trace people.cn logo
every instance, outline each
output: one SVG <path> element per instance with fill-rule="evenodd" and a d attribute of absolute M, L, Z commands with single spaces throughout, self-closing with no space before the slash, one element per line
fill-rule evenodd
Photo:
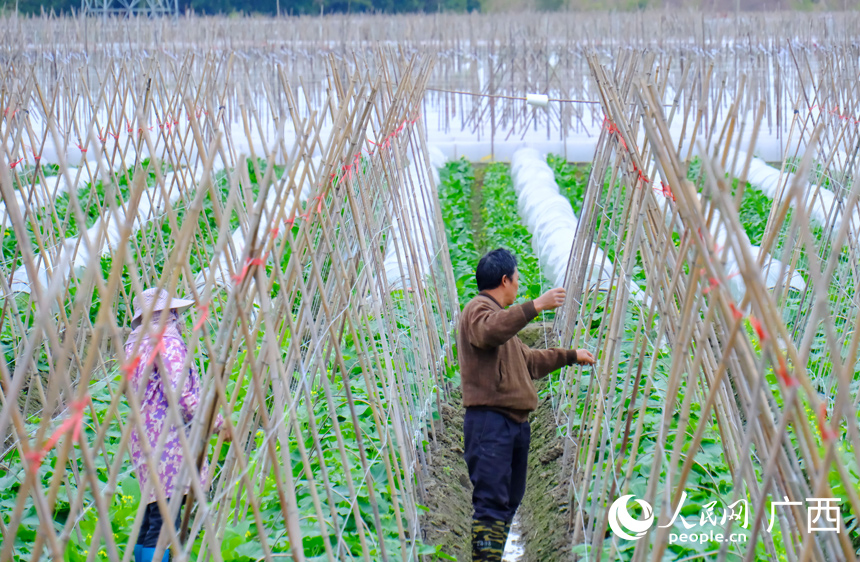
<path fill-rule="evenodd" d="M 609 524 L 613 532 L 621 538 L 628 540 L 637 540 L 646 534 L 651 527 L 654 520 L 654 515 L 653 510 L 650 504 L 643 500 L 636 499 L 635 502 L 641 506 L 645 518 L 641 520 L 634 519 L 630 514 L 627 508 L 627 503 L 634 495 L 631 494 L 620 497 L 614 501 L 610 507 L 608 517 Z"/>

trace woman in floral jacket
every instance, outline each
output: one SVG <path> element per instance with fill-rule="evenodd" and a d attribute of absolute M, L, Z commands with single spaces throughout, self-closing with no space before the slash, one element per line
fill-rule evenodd
<path fill-rule="evenodd" d="M 187 434 L 198 408 L 201 394 L 199 376 L 193 368 L 183 369 L 186 361 L 187 349 L 182 336 L 180 315 L 192 305 L 193 301 L 170 298 L 166 290 L 148 289 L 133 301 L 134 313 L 131 333 L 125 345 L 125 353 L 134 369 L 130 374 L 130 391 L 138 398 L 144 434 L 140 434 L 135 423 L 131 433 L 131 452 L 135 473 L 141 489 L 141 498 L 146 504 L 144 517 L 134 550 L 136 562 L 151 562 L 154 556 L 163 522 L 156 500 L 156 486 L 160 487 L 168 500 L 176 493 L 175 483 L 183 466 L 185 453 L 179 438 L 179 429 L 184 428 Z M 170 408 L 165 384 L 169 382 L 176 408 Z M 142 326 L 143 313 L 148 309 L 153 310 L 148 326 Z M 217 432 L 223 428 L 223 418 L 219 413 L 212 431 Z M 155 464 L 157 480 L 150 484 L 150 472 L 148 464 Z M 168 314 L 163 334 L 158 334 L 162 314 Z M 208 479 L 207 466 L 199 474 L 204 487 Z M 188 489 L 187 484 L 179 493 L 184 496 Z M 179 528 L 180 520 L 178 513 L 175 525 Z M 169 559 L 169 548 L 164 557 L 165 562 Z M 177 421 L 174 411 L 182 417 Z"/>

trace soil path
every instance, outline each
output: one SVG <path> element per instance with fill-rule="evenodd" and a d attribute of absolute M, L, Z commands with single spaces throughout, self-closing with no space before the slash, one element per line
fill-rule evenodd
<path fill-rule="evenodd" d="M 550 400 L 544 399 L 531 419 L 532 436 L 527 485 L 525 497 L 516 517 L 515 533 L 506 550 L 505 561 L 530 562 L 571 560 L 571 536 L 568 532 L 568 483 L 561 465 L 563 448 Z M 437 424 L 437 444 L 431 447 L 432 461 L 429 470 L 430 478 L 426 479 L 427 493 L 424 505 L 429 509 L 422 514 L 423 539 L 426 544 L 440 545 L 441 551 L 463 562 L 471 561 L 471 485 L 463 457 L 463 409 L 459 391 L 455 391 L 449 404 L 442 404 L 443 432 Z M 519 334 L 522 340 L 533 347 L 543 348 L 548 325 L 533 323 Z M 539 392 L 543 384 L 537 383 Z"/>
<path fill-rule="evenodd" d="M 571 559 L 571 536 L 568 532 L 567 499 L 567 481 L 563 482 L 561 460 L 563 450 L 550 400 L 543 400 L 531 420 L 532 437 L 526 495 L 515 519 L 515 528 L 505 554 L 505 562 L 545 562 Z M 438 545 L 441 551 L 461 562 L 471 562 L 471 485 L 463 457 L 463 407 L 460 393 L 456 390 L 448 404 L 443 404 L 441 413 L 445 431 L 437 424 L 437 444 L 431 445 L 432 459 L 429 469 L 430 477 L 425 480 L 427 488 L 425 503 L 428 510 L 422 514 L 421 521 L 424 543 Z M 491 248 L 487 248 L 482 215 L 483 199 L 482 190 L 487 164 L 473 164 L 474 176 L 469 203 L 472 217 L 471 225 L 474 245 L 480 256 Z M 527 345 L 541 349 L 546 347 L 548 325 L 536 321 L 518 334 Z M 539 393 L 542 385 L 538 382 Z"/>
<path fill-rule="evenodd" d="M 563 441 L 559 436 L 551 401 L 548 397 L 541 401 L 531 420 L 531 443 L 526 491 L 523 502 L 518 512 L 521 522 L 525 551 L 522 562 L 547 562 L 572 560 L 572 536 L 568 531 L 568 517 L 569 467 L 562 467 Z M 536 385 L 539 393 L 544 385 L 540 382 Z"/>
<path fill-rule="evenodd" d="M 431 447 L 432 459 L 429 469 L 430 477 L 425 480 L 427 494 L 425 500 L 425 505 L 428 509 L 422 516 L 421 527 L 423 531 L 423 539 L 426 544 L 441 545 L 441 551 L 455 558 L 460 562 L 467 562 L 471 560 L 471 526 L 472 506 L 471 501 L 472 487 L 468 477 L 467 467 L 462 457 L 463 451 L 463 411 L 459 389 L 453 393 L 449 404 L 442 404 L 443 432 L 437 421 L 437 443 Z"/>

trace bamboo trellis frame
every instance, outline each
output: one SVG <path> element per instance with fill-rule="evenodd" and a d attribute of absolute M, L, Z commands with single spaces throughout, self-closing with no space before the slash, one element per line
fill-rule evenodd
<path fill-rule="evenodd" d="M 637 55 L 611 72 L 593 56 L 591 63 L 606 119 L 594 162 L 567 279 L 569 299 L 555 323 L 563 345 L 594 347 L 599 367 L 584 380 L 573 370 L 562 381 L 559 403 L 582 403 L 581 417 L 561 406 L 559 423 L 568 429 L 564 458 L 572 458 L 570 523 L 574 544 L 590 545 L 593 559 L 617 559 L 626 542 L 606 535 L 609 504 L 635 487 L 655 511 L 654 528 L 626 552 L 635 560 L 663 559 L 673 527 L 668 524 L 688 487 L 691 470 L 703 453 L 703 437 L 719 444 L 733 486 L 727 498 L 715 491 L 712 498 L 726 506 L 738 500 L 748 500 L 749 532 L 744 544 L 721 543 L 710 555 L 724 561 L 731 552 L 754 561 L 759 543 L 767 554 L 776 557 L 775 536 L 767 530 L 770 501 L 834 498 L 833 485 L 840 484 L 840 532 L 810 532 L 806 512 L 794 504 L 776 512 L 782 543 L 779 548 L 791 560 L 855 560 L 858 554 L 857 519 L 860 507 L 857 485 L 858 424 L 856 394 L 858 327 L 856 248 L 859 223 L 847 219 L 858 210 L 855 159 L 834 159 L 836 152 L 856 152 L 856 131 L 846 131 L 846 122 L 823 110 L 810 131 L 803 118 L 812 108 L 796 113 L 791 138 L 801 159 L 796 176 L 783 174 L 782 187 L 773 204 L 759 256 L 752 252 L 738 214 L 743 188 L 732 196 L 731 161 L 740 131 L 735 105 L 720 135 L 705 135 L 699 151 L 705 175 L 697 187 L 687 177 L 691 153 L 681 149 L 668 128 L 673 119 L 684 119 L 684 128 L 699 126 L 700 114 L 689 124 L 690 114 L 663 108 L 665 73 L 653 55 Z M 612 289 L 605 295 L 588 288 L 591 243 L 611 241 L 614 251 Z M 828 220 L 817 240 L 805 191 L 818 192 L 826 180 L 835 190 L 842 221 Z M 842 64 L 823 71 L 814 96 L 823 107 L 831 108 L 845 99 L 827 83 L 838 82 Z M 744 298 L 733 296 L 724 264 L 728 251 L 739 257 Z M 825 331 L 824 357 L 815 373 L 807 370 L 813 338 L 820 329 Z M 783 280 L 771 289 L 763 284 L 771 253 L 785 264 Z M 630 290 L 635 268 L 641 268 L 645 299 L 636 300 Z M 656 435 L 643 432 L 649 408 L 658 410 Z M 802 270 L 805 288 L 798 292 L 785 281 Z M 759 131 L 765 116 L 760 105 L 752 130 Z M 722 226 L 727 234 L 721 247 L 713 236 Z M 809 175 L 813 160 L 820 159 L 819 172 Z M 737 180 L 745 186 L 745 170 Z"/>
<path fill-rule="evenodd" d="M 98 151 L 96 169 L 80 168 L 87 200 L 71 187 L 67 213 L 55 210 L 56 180 L 38 162 L 26 175 L 5 163 L 0 179 L 9 227 L 19 241 L 0 273 L 3 297 L 2 325 L 14 350 L 15 364 L 0 364 L 4 471 L 18 484 L 15 506 L 2 518 L 0 559 L 68 556 L 71 538 L 86 552 L 128 562 L 145 505 L 136 508 L 132 529 L 115 529 L 120 483 L 129 477 L 128 442 L 131 428 L 142 428 L 138 399 L 129 392 L 123 375 L 134 362 L 122 349 L 133 296 L 153 285 L 197 300 L 185 338 L 189 351 L 186 363 L 201 372 L 203 395 L 182 446 L 186 460 L 180 476 L 192 485 L 180 533 L 165 525 L 158 551 L 170 546 L 176 559 L 197 555 L 219 561 L 227 530 L 245 520 L 264 560 L 284 551 L 297 560 L 306 560 L 303 538 L 319 537 L 324 559 L 412 559 L 415 555 L 426 441 L 435 439 L 429 421 L 450 390 L 443 366 L 452 361 L 450 331 L 459 310 L 420 122 L 420 100 L 432 66 L 432 57 L 395 57 L 381 50 L 353 65 L 326 59 L 328 83 L 322 107 L 296 97 L 283 71 L 266 107 L 294 125 L 298 136 L 289 150 L 281 140 L 273 154 L 265 144 L 248 154 L 235 149 L 224 115 L 236 111 L 246 125 L 260 120 L 256 105 L 236 105 L 224 97 L 225 79 L 243 79 L 241 71 L 211 58 L 200 75 L 193 71 L 190 58 L 179 65 L 153 63 L 139 76 L 120 61 L 108 66 L 97 95 L 88 92 L 86 76 L 66 78 L 67 89 L 42 100 L 48 134 L 58 136 L 52 105 L 62 97 L 88 107 L 89 120 L 106 114 L 112 122 L 91 124 L 102 138 L 84 132 L 84 149 Z M 25 150 L 21 135 L 33 134 L 28 112 L 7 118 L 1 133 L 15 155 Z M 24 515 L 34 510 L 41 523 L 25 555 L 16 541 Z M 234 437 L 231 444 L 205 438 L 216 412 L 222 412 Z M 113 122 L 129 127 L 131 143 L 116 143 L 112 155 L 100 155 Z M 212 490 L 205 490 L 191 475 L 210 454 L 217 466 Z M 160 512 L 172 522 L 183 500 L 155 487 Z M 381 266 L 385 254 L 397 256 L 403 284 L 391 287 Z M 16 84 L 21 100 L 46 89 L 38 78 Z M 26 270 L 27 294 L 11 290 L 15 264 Z M 73 169 L 61 160 L 57 176 L 74 186 Z M 78 251 L 92 256 L 83 267 L 69 269 Z M 430 224 L 413 221 L 417 207 L 429 209 Z M 168 396 L 170 419 L 182 420 L 174 396 Z M 70 226 L 86 224 L 86 212 L 94 209 L 98 219 L 91 229 Z M 61 421 L 70 419 L 82 426 L 79 440 Z M 230 232 L 239 226 L 245 243 L 234 247 Z M 91 535 L 82 536 L 80 521 L 95 521 Z M 53 431 L 59 438 L 54 447 L 42 445 Z M 101 180 L 105 194 L 101 200 L 92 186 Z M 65 525 L 55 526 L 57 510 L 64 511 Z M 357 544 L 344 540 L 347 523 Z M 136 157 L 145 144 L 152 159 Z M 310 198 L 301 200 L 302 186 L 310 186 Z M 99 402 L 83 402 L 101 389 Z M 118 531 L 129 533 L 122 543 L 114 539 Z M 124 161 L 117 174 L 111 157 Z M 44 448 L 44 463 L 32 455 Z M 57 504 L 61 490 L 68 503 Z"/>
<path fill-rule="evenodd" d="M 856 86 L 847 67 L 856 63 L 858 46 L 851 40 L 859 20 L 856 12 L 807 15 L 783 14 L 749 14 L 728 18 L 646 12 L 639 14 L 525 14 L 376 16 L 264 19 L 247 21 L 213 18 L 172 21 L 32 18 L 0 20 L 0 35 L 4 37 L 0 81 L 27 80 L 21 69 L 32 68 L 44 87 L 46 98 L 79 82 L 95 93 L 106 69 L 120 61 L 132 75 L 141 75 L 154 59 L 163 67 L 181 64 L 191 78 L 229 65 L 249 73 L 247 85 L 228 80 L 218 89 L 219 105 L 226 105 L 227 122 L 240 123 L 239 104 L 254 104 L 264 126 L 268 127 L 266 90 L 280 95 L 279 65 L 299 98 L 308 95 L 316 108 L 325 101 L 328 66 L 320 62 L 330 55 L 349 62 L 355 55 L 372 57 L 378 48 L 438 57 L 422 101 L 426 128 L 445 132 L 467 130 L 478 140 L 499 143 L 540 131 L 547 140 L 569 142 L 574 138 L 598 136 L 604 114 L 587 58 L 594 54 L 605 64 L 626 60 L 640 48 L 653 52 L 666 76 L 665 102 L 688 114 L 703 113 L 700 128 L 724 119 L 734 103 L 737 112 L 751 116 L 760 100 L 766 101 L 762 132 L 778 140 L 783 148 L 794 146 L 786 136 L 794 121 L 793 109 L 816 104 L 811 90 L 821 72 L 834 64 L 846 67 L 839 84 L 844 109 L 849 108 Z M 59 130 L 79 143 L 80 134 L 70 120 L 89 111 L 72 96 L 60 95 L 55 108 Z M 546 110 L 527 106 L 522 100 L 527 93 L 541 93 L 558 100 Z"/>
<path fill-rule="evenodd" d="M 799 493 L 812 479 L 834 466 L 848 489 L 851 513 L 857 514 L 856 480 L 840 461 L 818 456 L 815 423 L 783 415 L 761 375 L 784 352 L 766 344 L 762 360 L 755 337 L 737 327 L 718 266 L 722 250 L 686 237 L 676 248 L 670 232 L 684 233 L 718 219 L 732 232 L 731 240 L 740 253 L 739 232 L 729 203 L 715 195 L 725 188 L 720 170 L 731 169 L 743 131 L 774 134 L 795 158 L 782 165 L 785 172 L 809 154 L 821 169 L 809 176 L 815 187 L 832 186 L 844 205 L 852 205 L 856 139 L 857 13 L 800 17 L 785 14 L 703 19 L 689 14 L 342 17 L 247 21 L 182 19 L 178 25 L 162 21 L 0 20 L 4 169 L 27 214 L 0 223 L 0 237 L 33 229 L 33 246 L 3 254 L 0 293 L 13 290 L 13 270 L 43 268 L 56 286 L 34 291 L 30 307 L 5 298 L 0 327 L 11 326 L 27 379 L 4 372 L 3 436 L 7 430 L 28 438 L 4 447 L 0 463 L 26 445 L 40 442 L 67 412 L 74 380 L 64 372 L 106 380 L 124 363 L 118 358 L 131 299 L 141 287 L 162 284 L 210 304 L 205 334 L 189 333 L 196 366 L 230 346 L 233 327 L 247 342 L 266 336 L 255 362 L 227 350 L 209 377 L 209 403 L 229 404 L 245 450 L 233 443 L 224 461 L 225 473 L 240 474 L 237 496 L 251 490 L 243 506 L 228 514 L 225 490 L 238 481 L 218 479 L 208 511 L 189 522 L 195 536 L 204 528 L 203 552 L 215 558 L 226 527 L 247 516 L 260 526 L 262 514 L 253 490 L 280 458 L 268 449 L 302 429 L 293 416 L 286 430 L 274 431 L 269 411 L 297 411 L 308 404 L 334 404 L 337 392 L 326 384 L 328 370 L 348 366 L 335 343 L 347 336 L 381 333 L 380 349 L 367 343 L 357 367 L 371 380 L 387 382 L 372 397 L 373 435 L 381 437 L 385 478 L 401 493 L 394 509 L 398 547 L 405 557 L 416 540 L 417 502 L 432 428 L 423 422 L 445 396 L 447 382 L 438 377 L 442 357 L 450 360 L 449 330 L 456 315 L 455 295 L 434 196 L 414 187 L 413 165 L 434 194 L 423 149 L 430 131 L 463 129 L 492 142 L 520 138 L 535 127 L 549 139 L 600 134 L 575 258 L 608 231 L 618 237 L 614 264 L 619 279 L 629 279 L 636 264 L 647 271 L 647 293 L 655 308 L 642 315 L 633 331 L 632 346 L 645 359 L 640 373 L 627 361 L 627 383 L 609 385 L 618 370 L 625 312 L 633 305 L 623 283 L 607 296 L 616 304 L 597 324 L 598 337 L 588 344 L 602 350 L 601 371 L 581 386 L 570 373 L 562 382 L 561 405 L 585 396 L 585 410 L 592 420 L 580 426 L 559 409 L 560 424 L 569 430 L 565 457 L 598 456 L 580 464 L 571 478 L 575 539 L 600 549 L 606 502 L 626 486 L 634 466 L 613 449 L 643 440 L 639 415 L 647 402 L 638 397 L 639 410 L 616 408 L 610 399 L 645 395 L 656 389 L 651 349 L 663 342 L 691 351 L 669 363 L 673 387 L 696 388 L 666 412 L 686 412 L 711 398 L 722 445 L 737 477 L 760 500 L 775 489 Z M 785 397 L 817 408 L 823 403 L 829 419 L 843 419 L 853 449 L 857 440 L 857 390 L 846 390 L 840 370 L 822 368 L 802 376 L 816 322 L 839 336 L 828 340 L 827 356 L 856 355 L 857 272 L 819 270 L 816 281 L 807 262 L 816 254 L 820 265 L 835 263 L 834 238 L 843 235 L 851 263 L 857 263 L 856 232 L 826 225 L 828 243 L 811 249 L 809 217 L 794 212 L 791 224 L 776 204 L 768 222 L 768 248 L 780 254 L 790 273 L 802 270 L 810 284 L 800 303 L 804 315 L 782 339 L 795 343 L 789 364 L 803 388 Z M 637 187 L 638 169 L 678 190 L 691 154 L 661 124 L 681 124 L 705 137 L 703 165 L 710 172 L 700 187 L 712 197 L 701 210 L 692 198 L 666 203 L 659 193 Z M 347 548 L 338 529 L 337 497 L 323 463 L 311 499 L 320 536 L 333 535 L 326 558 L 337 559 Z M 749 303 L 770 335 L 786 323 L 778 312 L 789 300 L 789 287 L 764 291 L 750 262 L 743 269 Z M 776 478 L 764 484 L 755 481 L 748 448 L 768 451 L 788 422 L 799 445 L 772 457 Z M 359 150 L 375 149 L 363 140 L 384 138 L 420 111 L 422 118 L 392 142 L 392 152 L 364 162 L 365 175 L 340 176 Z M 49 172 L 35 160 L 44 147 L 77 145 L 105 156 Z M 848 554 L 842 538 L 803 542 L 793 559 L 827 559 Z M 357 551 L 367 560 L 382 541 L 378 504 L 370 507 L 372 523 L 359 526 Z M 85 248 L 111 247 L 110 274 L 84 267 L 62 274 Z M 391 243 L 402 274 L 413 291 L 402 297 L 378 276 Z M 287 470 L 278 475 L 284 528 L 294 537 L 308 531 L 297 526 Z M 597 294 L 586 292 L 583 261 L 571 260 L 570 304 L 596 305 Z M 218 373 L 234 369 L 256 392 L 245 403 L 216 383 Z M 62 487 L 77 484 L 87 472 L 50 479 L 46 501 L 38 504 L 44 522 Z M 211 221 L 183 231 L 186 217 L 222 187 Z M 78 531 L 70 521 L 59 535 L 51 529 L 34 544 L 54 554 Z M 307 474 L 325 447 L 315 430 L 295 461 Z M 103 504 L 121 469 L 121 454 L 106 469 L 112 477 L 97 508 L 78 495 L 70 511 L 111 509 Z M 578 99 L 589 103 L 556 103 L 547 113 L 522 103 L 526 93 L 547 93 L 557 99 Z M 677 501 L 681 485 L 657 489 L 657 477 L 645 498 L 664 509 Z M 809 306 L 828 290 L 840 312 L 835 322 L 820 321 L 821 311 Z M 803 537 L 802 514 L 789 511 L 778 524 L 793 541 Z M 157 209 L 146 226 L 119 220 L 149 201 Z M 626 196 L 597 200 L 607 170 L 611 185 L 623 183 Z M 432 230 L 404 219 L 420 208 L 434 207 Z M 575 344 L 571 308 L 558 317 L 563 342 Z M 104 183 L 107 196 L 78 197 L 77 183 Z M 89 210 L 118 229 L 98 228 L 82 237 Z M 12 426 L 12 412 L 38 417 L 37 428 Z M 298 229 L 272 232 L 263 227 L 286 218 L 297 220 Z M 267 457 L 255 457 L 251 438 L 261 426 Z M 354 191 L 321 191 L 333 173 Z M 33 376 L 44 348 L 52 377 Z M 334 433 L 338 464 L 347 457 L 341 431 Z M 100 429 L 91 451 L 105 455 L 106 430 Z M 672 448 L 672 468 L 686 470 L 680 459 L 696 459 Z M 57 186 L 68 190 L 68 210 L 56 207 Z M 27 335 L 24 326 L 42 326 L 46 343 Z M 628 155 L 620 151 L 617 136 L 638 141 Z M 161 165 L 128 174 L 147 156 Z M 261 390 L 270 384 L 278 404 L 264 403 Z M 583 501 L 590 476 L 597 492 L 591 504 Z M 644 540 L 637 546 L 637 559 L 653 556 Z M 249 243 L 237 246 L 230 235 L 237 227 Z M 401 311 L 411 331 L 404 346 L 403 322 L 393 320 Z M 61 441 L 62 461 L 79 450 Z M 110 546 L 108 556 L 128 560 L 128 553 Z M 372 443 L 353 461 L 364 468 Z M 7 559 L 15 546 L 5 539 L 0 558 Z M 747 433 L 746 419 L 760 417 L 764 421 Z M 295 219 L 322 203 L 326 212 Z M 176 256 L 185 251 L 203 275 Z M 247 265 L 250 281 L 232 281 Z M 786 173 L 780 199 L 793 189 Z M 660 444 L 669 454 L 670 425 Z M 396 218 L 403 237 L 389 236 Z M 260 543 L 267 557 L 279 544 Z M 773 541 L 761 536 L 766 551 L 774 552 Z M 809 391 L 830 394 L 826 404 Z M 100 317 L 86 313 L 98 302 Z M 121 392 L 113 392 L 112 417 Z M 64 253 L 62 243 L 71 238 L 73 245 Z"/>

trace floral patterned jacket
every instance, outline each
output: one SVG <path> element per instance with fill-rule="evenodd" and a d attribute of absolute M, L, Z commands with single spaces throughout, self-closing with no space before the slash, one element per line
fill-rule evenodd
<path fill-rule="evenodd" d="M 134 425 L 131 434 L 131 451 L 134 470 L 143 495 L 150 477 L 146 462 L 157 462 L 156 470 L 159 482 L 154 483 L 147 496 L 142 498 L 147 504 L 156 501 L 155 486 L 160 485 L 169 499 L 175 493 L 174 484 L 183 466 L 184 452 L 179 439 L 179 427 L 184 428 L 187 436 L 193 418 L 197 412 L 201 393 L 199 376 L 193 368 L 183 377 L 182 369 L 187 353 L 187 347 L 181 339 L 163 335 L 160 352 L 161 360 L 152 361 L 151 356 L 155 348 L 148 339 L 140 343 L 139 361 L 131 377 L 131 389 L 140 401 L 141 415 L 145 433 L 142 437 Z M 175 417 L 169 415 L 168 399 L 165 393 L 165 381 L 170 383 L 177 401 L 178 411 L 182 418 L 178 427 Z M 200 475 L 201 485 L 205 488 L 208 483 L 208 468 L 205 464 Z M 156 450 L 161 434 L 166 431 L 164 444 L 159 456 Z M 223 418 L 219 413 L 213 431 L 219 431 L 223 425 Z M 151 457 L 146 456 L 141 440 L 147 439 Z M 154 364 L 147 382 L 143 380 L 149 363 Z M 128 357 L 134 349 L 134 343 L 126 345 L 125 351 Z M 181 494 L 187 493 L 187 484 Z M 159 365 L 164 365 L 164 373 Z M 184 378 L 184 385 L 179 388 Z"/>

